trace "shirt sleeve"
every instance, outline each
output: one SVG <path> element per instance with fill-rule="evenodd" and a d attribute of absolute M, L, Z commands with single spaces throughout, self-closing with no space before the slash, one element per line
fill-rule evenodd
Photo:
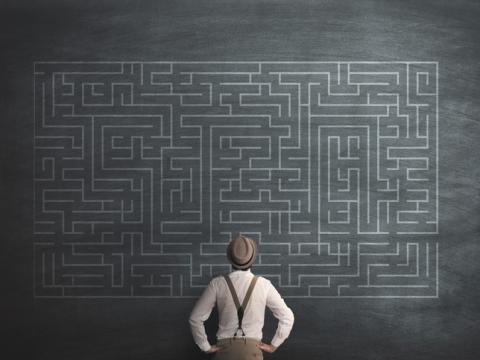
<path fill-rule="evenodd" d="M 267 295 L 267 300 L 266 304 L 268 308 L 272 311 L 273 315 L 279 320 L 276 332 L 271 342 L 272 346 L 278 347 L 282 344 L 289 335 L 293 326 L 294 320 L 294 316 L 292 310 L 288 307 L 283 299 L 274 286 L 270 283 L 269 289 Z"/>
<path fill-rule="evenodd" d="M 212 280 L 203 292 L 201 296 L 196 303 L 190 315 L 189 320 L 192 335 L 195 342 L 199 346 L 201 350 L 208 351 L 211 347 L 205 330 L 204 323 L 209 317 L 216 302 L 216 293 L 214 285 Z"/>

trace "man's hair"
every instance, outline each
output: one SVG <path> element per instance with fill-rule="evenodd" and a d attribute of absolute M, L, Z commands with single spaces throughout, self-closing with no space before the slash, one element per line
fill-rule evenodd
<path fill-rule="evenodd" d="M 244 269 L 240 269 L 238 268 L 233 265 L 232 264 L 232 268 L 236 270 L 239 270 L 246 271 L 252 268 L 252 266 L 248 266 L 250 267 Z"/>

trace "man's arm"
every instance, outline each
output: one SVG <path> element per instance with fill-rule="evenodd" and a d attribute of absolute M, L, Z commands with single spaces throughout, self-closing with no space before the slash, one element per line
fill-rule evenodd
<path fill-rule="evenodd" d="M 289 335 L 293 326 L 294 320 L 294 316 L 292 310 L 288 307 L 283 299 L 274 286 L 270 282 L 270 287 L 267 294 L 267 300 L 266 304 L 268 308 L 272 311 L 273 315 L 279 320 L 276 332 L 270 344 L 274 347 L 273 351 L 280 346 L 285 340 Z"/>
<path fill-rule="evenodd" d="M 189 320 L 191 330 L 195 343 L 199 346 L 201 350 L 208 352 L 211 348 L 211 344 L 209 343 L 207 335 L 205 330 L 204 323 L 209 317 L 214 306 L 216 301 L 216 294 L 214 286 L 211 280 L 208 286 L 207 286 L 195 305 L 190 315 Z"/>

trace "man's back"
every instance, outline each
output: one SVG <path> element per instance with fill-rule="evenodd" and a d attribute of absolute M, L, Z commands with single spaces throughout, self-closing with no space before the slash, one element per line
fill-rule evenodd
<path fill-rule="evenodd" d="M 265 314 L 265 307 L 268 307 L 279 321 L 276 334 L 272 340 L 271 344 L 277 347 L 287 338 L 293 325 L 294 317 L 291 310 L 285 303 L 269 279 L 259 276 L 244 313 L 242 327 L 247 337 L 261 341 Z M 191 316 L 192 332 L 197 345 L 206 347 L 202 333 L 203 324 L 200 325 L 200 321 L 204 321 L 208 318 L 215 303 L 217 304 L 219 315 L 219 328 L 217 332 L 217 339 L 225 339 L 233 336 L 238 327 L 237 309 L 227 283 L 222 275 L 211 280 L 211 281 L 193 310 Z M 250 270 L 237 270 L 230 273 L 229 275 L 239 299 L 241 304 L 254 275 Z"/>
<path fill-rule="evenodd" d="M 258 277 L 258 279 L 249 301 L 245 310 L 242 326 L 246 336 L 257 339 L 262 339 L 262 329 L 264 324 L 265 308 L 267 301 L 267 296 L 271 286 L 270 281 L 262 277 Z M 217 293 L 217 303 L 219 315 L 219 328 L 217 332 L 217 338 L 219 339 L 231 337 L 237 328 L 238 323 L 237 314 L 237 310 L 227 284 L 223 277 L 218 277 L 214 279 Z M 242 302 L 247 292 L 250 282 L 254 275 L 251 271 L 246 271 L 238 270 L 230 273 L 229 276 L 236 290 L 240 303 Z"/>

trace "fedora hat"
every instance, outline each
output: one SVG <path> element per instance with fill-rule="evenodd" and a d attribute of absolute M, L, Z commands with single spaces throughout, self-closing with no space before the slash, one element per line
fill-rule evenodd
<path fill-rule="evenodd" d="M 231 263 L 235 268 L 243 270 L 249 268 L 254 262 L 256 258 L 257 254 L 257 245 L 254 240 L 242 235 L 238 235 L 234 240 L 232 240 L 229 244 L 227 248 L 227 257 Z"/>

